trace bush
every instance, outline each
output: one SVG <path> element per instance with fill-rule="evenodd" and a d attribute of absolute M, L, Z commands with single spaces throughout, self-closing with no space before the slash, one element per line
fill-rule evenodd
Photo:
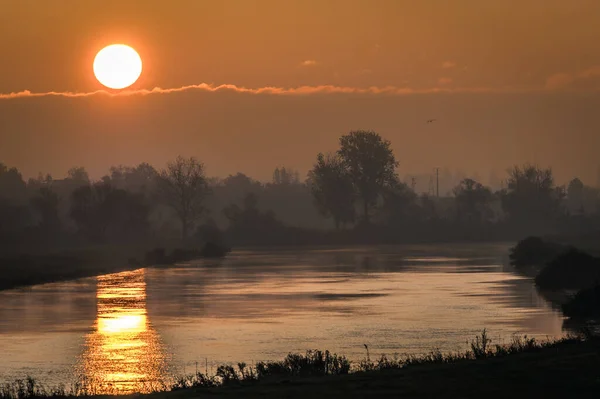
<path fill-rule="evenodd" d="M 562 305 L 562 310 L 565 316 L 575 319 L 582 320 L 596 318 L 600 317 L 600 284 L 596 284 L 595 286 L 590 288 L 579 291 L 577 294 L 566 303 Z"/>
<path fill-rule="evenodd" d="M 600 280 L 600 259 L 583 252 L 576 249 L 572 249 L 558 256 L 547 265 L 536 277 L 535 282 L 540 288 L 553 290 L 556 289 L 573 289 L 577 290 L 591 287 Z"/>
<path fill-rule="evenodd" d="M 511 249 L 509 256 L 511 264 L 518 268 L 536 266 L 542 266 L 553 259 L 566 249 L 562 245 L 545 241 L 539 237 L 531 236 L 518 242 L 516 246 Z"/>

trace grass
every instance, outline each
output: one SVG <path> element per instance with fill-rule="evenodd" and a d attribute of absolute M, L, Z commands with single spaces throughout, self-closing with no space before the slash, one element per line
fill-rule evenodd
<path fill-rule="evenodd" d="M 74 279 L 134 269 L 141 267 L 137 263 L 132 261 L 132 257 L 144 253 L 140 250 L 133 248 L 107 247 L 98 247 L 64 251 L 47 254 L 26 254 L 0 257 L 0 290 L 10 289 L 20 287 Z"/>
<path fill-rule="evenodd" d="M 0 256 L 0 290 L 75 279 L 135 269 L 146 266 L 169 265 L 179 262 L 184 262 L 203 257 L 218 258 L 226 255 L 231 249 L 207 242 L 200 250 L 192 250 L 175 247 L 168 251 L 162 247 L 149 251 L 145 247 L 104 245 L 75 249 L 57 251 L 53 253 L 38 253 L 18 254 Z"/>
<path fill-rule="evenodd" d="M 275 362 L 261 362 L 252 367 L 245 364 L 220 366 L 213 377 L 198 373 L 181 378 L 170 387 L 165 386 L 148 395 L 150 399 L 183 399 L 195 397 L 285 397 L 289 398 L 324 397 L 356 398 L 361 397 L 406 397 L 413 398 L 436 397 L 486 398 L 523 397 L 578 397 L 595 392 L 600 386 L 600 339 L 591 335 L 565 338 L 554 341 L 537 342 L 534 338 L 515 337 L 509 345 L 493 345 L 485 330 L 471 344 L 471 348 L 465 352 L 446 354 L 436 351 L 424 356 L 382 356 L 372 361 L 367 346 L 365 359 L 353 366 L 347 358 L 325 351 L 309 351 L 305 354 L 289 354 L 285 359 Z M 0 399 L 21 399 L 47 397 L 85 396 L 94 391 L 75 386 L 69 390 L 63 388 L 47 389 L 29 378 L 0 387 Z"/>

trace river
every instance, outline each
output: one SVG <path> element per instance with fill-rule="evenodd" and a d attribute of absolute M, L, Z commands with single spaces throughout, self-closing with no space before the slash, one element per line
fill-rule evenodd
<path fill-rule="evenodd" d="M 0 292 L 0 383 L 31 375 L 49 387 L 85 380 L 101 392 L 149 390 L 171 382 L 174 376 L 201 371 L 214 372 L 218 364 L 282 359 L 288 352 L 303 352 L 308 349 L 328 349 L 358 361 L 366 356 L 365 343 L 373 357 L 383 354 L 420 354 L 437 348 L 445 352 L 466 349 L 468 341 L 486 327 L 494 343 L 508 343 L 516 333 L 544 338 L 562 336 L 562 316 L 537 294 L 531 279 L 518 275 L 508 263 L 508 245 L 436 245 L 287 250 L 236 251 L 222 261 L 203 260 L 166 268 L 148 268 L 96 277 Z"/>

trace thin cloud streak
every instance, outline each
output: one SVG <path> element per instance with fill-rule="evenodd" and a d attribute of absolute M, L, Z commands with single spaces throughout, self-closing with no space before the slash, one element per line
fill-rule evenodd
<path fill-rule="evenodd" d="M 315 60 L 306 60 L 301 63 L 301 66 L 315 66 L 319 63 Z"/>
<path fill-rule="evenodd" d="M 113 97 L 130 96 L 143 96 L 155 94 L 167 94 L 197 90 L 207 92 L 229 91 L 241 93 L 260 95 L 305 95 L 328 94 L 353 94 L 376 95 L 411 95 L 415 94 L 458 93 L 520 93 L 540 91 L 545 89 L 525 88 L 496 88 L 482 87 L 456 88 L 436 87 L 419 89 L 391 86 L 378 87 L 374 86 L 364 88 L 328 85 L 310 86 L 303 86 L 291 88 L 269 86 L 260 88 L 248 88 L 230 84 L 215 85 L 203 83 L 195 85 L 190 85 L 174 88 L 162 88 L 126 90 L 113 92 L 102 90 L 87 92 L 58 92 L 54 91 L 46 92 L 33 92 L 26 90 L 19 92 L 0 94 L 0 100 L 5 100 L 21 98 L 48 97 L 65 97 L 70 98 L 87 97 L 102 95 Z"/>

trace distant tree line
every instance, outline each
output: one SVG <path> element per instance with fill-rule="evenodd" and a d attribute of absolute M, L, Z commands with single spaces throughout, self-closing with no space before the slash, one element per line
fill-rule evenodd
<path fill-rule="evenodd" d="M 373 131 L 354 131 L 340 137 L 338 151 L 318 155 L 305 180 L 296 171 L 286 167 L 274 169 L 272 182 L 262 183 L 241 173 L 221 179 L 206 177 L 204 164 L 196 158 L 178 157 L 159 170 L 144 162 L 134 167 L 118 166 L 110 168 L 109 173 L 98 181 L 91 181 L 84 167 L 71 168 L 63 180 L 45 174 L 25 181 L 18 170 L 0 163 L 0 250 L 42 250 L 101 244 L 150 246 L 183 243 L 192 246 L 220 235 L 235 245 L 391 243 L 461 240 L 492 240 L 517 239 L 533 234 L 582 233 L 600 229 L 600 197 L 598 188 L 589 187 L 575 177 L 567 186 L 557 186 L 551 169 L 528 164 L 513 167 L 508 171 L 503 189 L 493 190 L 472 178 L 465 178 L 447 195 L 440 197 L 417 193 L 398 177 L 399 164 L 389 142 Z"/>

